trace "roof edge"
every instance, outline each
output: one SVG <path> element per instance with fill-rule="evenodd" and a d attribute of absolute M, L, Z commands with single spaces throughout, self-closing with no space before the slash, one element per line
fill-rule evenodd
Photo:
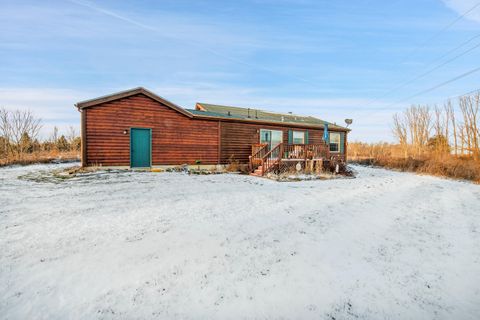
<path fill-rule="evenodd" d="M 148 90 L 143 87 L 134 88 L 107 95 L 102 96 L 95 98 L 81 101 L 76 103 L 75 106 L 80 110 L 113 101 L 125 98 L 139 94 L 142 94 L 173 109 L 182 114 L 190 118 L 193 118 L 209 120 L 222 120 L 238 122 L 255 123 L 260 123 L 276 125 L 288 125 L 309 128 L 320 128 L 321 125 L 294 123 L 289 123 L 256 119 L 229 118 L 228 116 L 222 117 L 214 117 L 212 116 L 195 114 L 187 110 Z M 351 129 L 337 125 L 333 123 L 326 121 L 329 126 L 333 126 L 334 130 L 350 132 Z M 197 102 L 195 107 L 198 111 L 204 108 L 197 108 L 205 103 Z M 277 113 L 272 111 L 261 110 L 262 112 L 273 113 Z M 240 107 L 233 107 L 236 108 L 247 109 Z"/>
<path fill-rule="evenodd" d="M 78 102 L 74 105 L 80 110 L 101 104 L 117 100 L 139 94 L 142 94 L 175 110 L 189 117 L 189 118 L 193 118 L 193 114 L 185 109 L 150 91 L 142 87 L 134 88 L 107 95 L 102 96 L 95 98 Z"/>
<path fill-rule="evenodd" d="M 286 126 L 304 128 L 319 129 L 323 129 L 323 125 L 319 125 L 300 123 L 292 123 L 284 122 L 272 121 L 257 119 L 247 119 L 237 118 L 221 117 L 205 115 L 193 114 L 193 118 L 208 120 L 224 121 L 233 122 L 240 122 L 257 124 L 261 124 L 282 126 Z M 350 132 L 351 129 L 330 123 L 329 126 L 329 130 L 334 131 L 341 131 Z"/>
<path fill-rule="evenodd" d="M 198 107 L 202 108 L 197 110 L 205 109 L 201 111 L 209 111 L 203 106 L 206 105 L 230 108 L 240 109 L 247 110 L 247 109 L 260 111 L 261 112 L 280 115 L 287 116 L 307 117 L 311 117 L 315 118 L 315 117 L 308 115 L 303 115 L 286 112 L 280 112 L 263 109 L 258 108 L 254 107 L 247 107 L 233 106 L 227 105 L 215 104 L 203 102 L 198 102 L 197 101 L 196 106 L 200 106 Z"/>
<path fill-rule="evenodd" d="M 313 118 L 322 121 L 330 126 L 336 127 L 340 131 L 344 131 L 349 132 L 353 129 L 336 124 L 332 122 L 328 121 L 308 115 L 309 116 L 290 113 L 277 112 L 268 110 L 246 107 L 231 106 L 225 105 L 214 104 L 202 102 L 196 102 L 195 109 L 201 111 L 208 111 L 208 106 L 206 110 L 205 105 L 209 105 L 223 107 L 241 109 L 247 110 L 248 109 L 253 110 L 257 110 L 266 113 L 275 114 L 283 116 L 294 116 L 306 118 Z M 244 119 L 238 118 L 234 119 L 229 117 L 226 114 L 225 117 L 215 117 L 218 119 L 234 120 L 238 121 L 253 122 L 256 120 L 254 119 Z M 305 127 L 312 127 L 317 128 L 322 126 L 322 125 L 294 123 L 289 124 L 301 125 Z M 266 123 L 285 124 L 285 122 L 273 121 L 257 119 L 258 122 Z M 203 117 L 214 118 L 207 115 L 203 115 L 193 114 L 194 117 Z"/>

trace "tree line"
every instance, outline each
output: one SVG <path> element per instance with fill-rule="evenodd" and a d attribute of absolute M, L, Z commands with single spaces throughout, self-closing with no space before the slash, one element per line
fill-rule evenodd
<path fill-rule="evenodd" d="M 393 116 L 393 134 L 396 137 L 404 156 L 416 156 L 423 155 L 427 153 L 442 154 L 450 154 L 473 158 L 480 161 L 480 127 L 479 122 L 480 100 L 480 92 L 472 95 L 460 97 L 456 103 L 451 100 L 447 101 L 443 106 L 414 105 L 408 108 L 403 113 L 398 113 Z"/>
<path fill-rule="evenodd" d="M 42 120 L 34 115 L 30 110 L 9 110 L 5 108 L 0 108 L 0 159 L 9 160 L 23 160 L 26 156 L 44 153 L 79 151 L 81 147 L 81 140 L 76 129 L 72 126 L 68 128 L 66 134 L 59 134 L 59 127 L 54 127 L 49 137 L 42 140 L 38 137 L 43 126 Z"/>
<path fill-rule="evenodd" d="M 455 101 L 450 100 L 441 106 L 413 105 L 401 112 L 393 115 L 392 131 L 397 141 L 393 143 L 369 143 L 354 142 L 348 144 L 348 155 L 350 160 L 355 162 L 407 171 L 417 172 L 454 178 L 471 180 L 480 183 L 480 152 L 479 148 L 480 140 L 479 123 L 480 93 L 464 96 Z"/>

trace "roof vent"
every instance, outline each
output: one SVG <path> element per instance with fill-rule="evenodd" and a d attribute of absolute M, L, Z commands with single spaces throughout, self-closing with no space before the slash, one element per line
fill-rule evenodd
<path fill-rule="evenodd" d="M 258 119 L 258 110 L 255 110 L 255 118 Z"/>
<path fill-rule="evenodd" d="M 247 111 L 247 117 L 250 118 L 250 108 L 248 108 Z"/>
<path fill-rule="evenodd" d="M 227 116 L 231 116 L 231 112 L 229 110 L 227 114 L 229 115 Z"/>

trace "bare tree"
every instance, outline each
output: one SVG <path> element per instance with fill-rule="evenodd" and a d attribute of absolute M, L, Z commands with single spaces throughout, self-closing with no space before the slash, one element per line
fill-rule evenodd
<path fill-rule="evenodd" d="M 10 112 L 8 111 L 4 108 L 0 108 L 0 135 L 3 139 L 3 150 L 2 154 L 3 154 L 5 158 L 8 158 L 11 139 L 11 125 L 9 119 L 10 121 Z"/>
<path fill-rule="evenodd" d="M 449 139 L 449 123 L 451 123 L 453 134 L 453 138 L 454 152 L 456 156 L 458 151 L 457 136 L 457 129 L 455 113 L 451 100 L 448 100 L 444 106 L 446 117 L 447 139 Z"/>
<path fill-rule="evenodd" d="M 477 95 L 471 96 L 467 96 L 459 98 L 459 103 L 460 109 L 462 113 L 463 119 L 463 130 L 462 137 L 463 135 L 462 143 L 466 144 L 466 149 L 468 153 L 478 160 L 480 157 L 479 143 L 480 137 L 478 121 L 478 115 L 480 107 L 480 93 L 475 94 Z"/>
<path fill-rule="evenodd" d="M 437 136 L 445 136 L 445 126 L 443 118 L 443 113 L 441 109 L 436 105 L 435 104 L 434 111 L 434 117 L 435 115 L 433 127 L 434 129 L 434 134 Z"/>
<path fill-rule="evenodd" d="M 39 132 L 42 126 L 41 119 L 35 117 L 33 113 L 29 110 L 15 110 L 11 111 L 4 109 L 0 109 L 0 131 L 2 135 L 9 143 L 10 147 L 10 151 L 21 158 L 27 150 L 29 144 L 38 137 Z"/>
<path fill-rule="evenodd" d="M 402 118 L 399 114 L 395 114 L 393 117 L 393 132 L 394 136 L 398 139 L 400 145 L 404 153 L 404 156 L 407 156 L 408 145 L 407 134 L 407 125 L 404 118 Z"/>
<path fill-rule="evenodd" d="M 78 136 L 76 129 L 74 126 L 70 126 L 68 129 L 67 135 L 66 137 L 72 151 L 73 149 L 74 151 L 75 141 Z"/>
<path fill-rule="evenodd" d="M 429 138 L 432 125 L 431 123 L 432 119 L 430 109 L 428 106 L 412 106 L 406 110 L 403 115 L 408 135 L 410 139 L 410 143 L 413 147 L 415 154 L 420 154 L 423 150 L 425 145 L 426 146 Z"/>
<path fill-rule="evenodd" d="M 59 135 L 58 131 L 59 131 L 57 126 L 54 126 L 52 133 L 50 137 L 50 142 L 53 142 L 51 143 L 56 144 L 57 141 L 59 137 Z"/>

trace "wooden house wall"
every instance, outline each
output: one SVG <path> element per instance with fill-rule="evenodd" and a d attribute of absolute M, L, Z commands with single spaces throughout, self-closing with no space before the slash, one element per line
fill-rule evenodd
<path fill-rule="evenodd" d="M 137 95 L 83 109 L 85 122 L 84 126 L 85 130 L 87 165 L 130 166 L 130 131 L 125 135 L 123 131 L 135 127 L 152 129 L 152 165 L 173 164 L 194 164 L 196 160 L 200 160 L 202 164 L 214 164 L 218 163 L 219 146 L 218 141 L 219 121 L 213 121 L 192 119 L 144 95 Z"/>
<path fill-rule="evenodd" d="M 323 133 L 323 129 L 308 129 L 291 126 L 275 126 L 259 124 L 253 124 L 221 121 L 220 126 L 220 160 L 222 164 L 228 163 L 233 155 L 234 158 L 242 163 L 248 163 L 250 153 L 252 144 L 260 143 L 260 129 L 264 129 L 279 130 L 283 131 L 283 142 L 288 142 L 288 130 L 303 131 L 309 130 L 309 143 L 317 144 L 322 142 Z"/>
<path fill-rule="evenodd" d="M 152 165 L 167 165 L 194 164 L 198 159 L 203 164 L 227 164 L 232 156 L 242 163 L 248 163 L 252 144 L 259 143 L 260 129 L 283 130 L 283 142 L 288 142 L 288 130 L 309 131 L 309 143 L 322 143 L 323 129 L 306 129 L 289 125 L 281 126 L 258 124 L 212 119 L 192 119 L 142 94 L 132 96 L 82 109 L 85 133 L 83 137 L 86 143 L 85 158 L 85 165 L 130 166 L 130 128 L 152 128 Z M 128 133 L 124 134 L 125 129 Z"/>

